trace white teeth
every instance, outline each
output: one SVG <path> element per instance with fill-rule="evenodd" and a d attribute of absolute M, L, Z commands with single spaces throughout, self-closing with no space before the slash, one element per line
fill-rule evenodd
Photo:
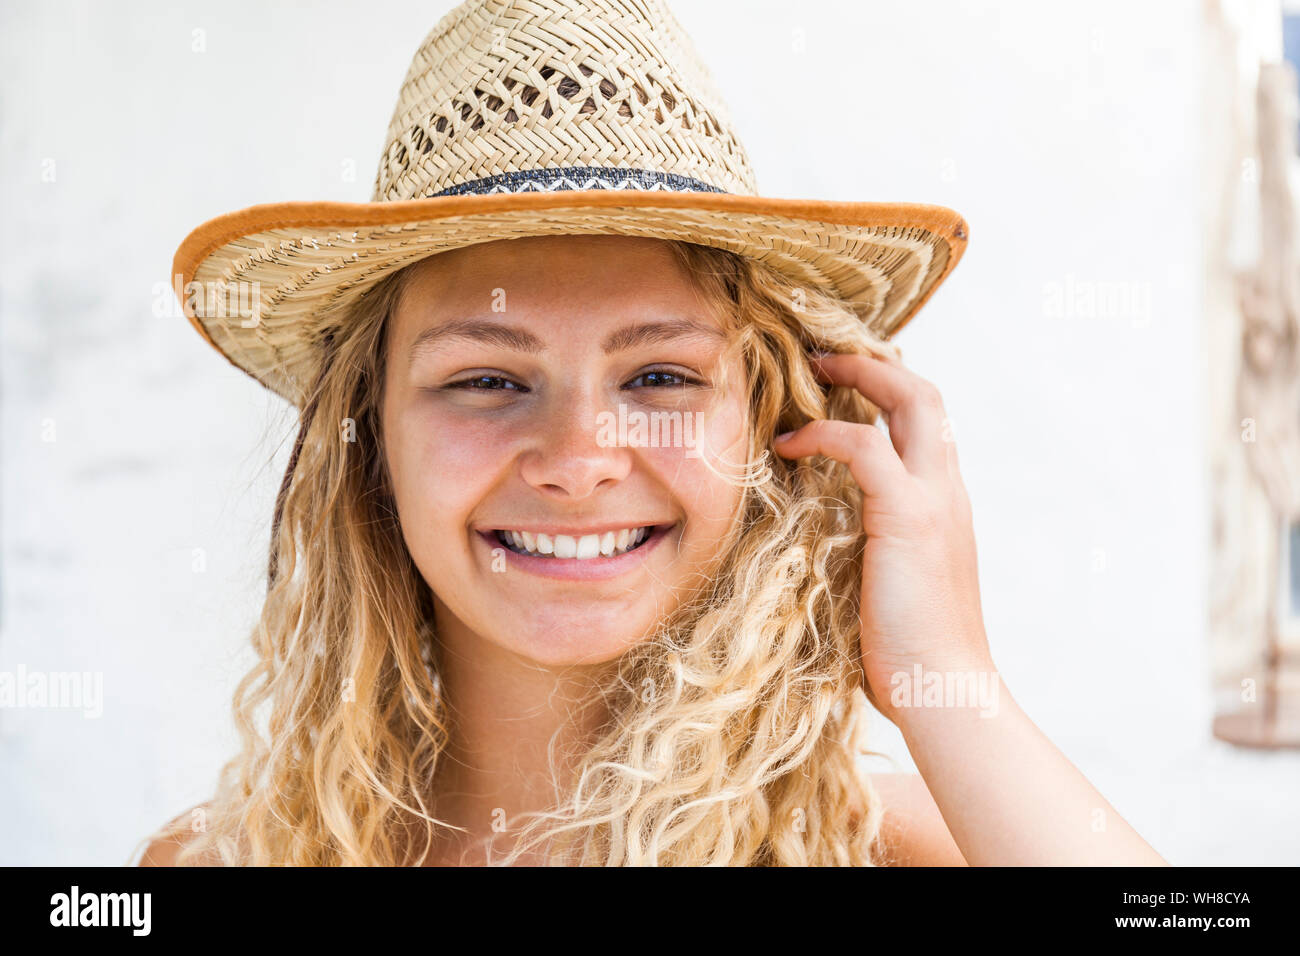
<path fill-rule="evenodd" d="M 505 530 L 500 532 L 501 537 L 517 550 L 536 555 L 552 555 L 558 558 L 574 558 L 582 560 L 598 557 L 612 557 L 623 553 L 639 545 L 648 537 L 649 528 L 641 527 L 575 537 L 568 535 L 553 535 L 523 531 Z"/>

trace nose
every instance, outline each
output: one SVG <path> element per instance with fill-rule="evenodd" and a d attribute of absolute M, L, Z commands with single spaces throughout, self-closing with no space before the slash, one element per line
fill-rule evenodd
<path fill-rule="evenodd" d="M 632 460 L 630 448 L 602 443 L 601 412 L 614 416 L 616 412 L 605 407 L 593 391 L 580 396 L 569 391 L 563 398 L 559 394 L 540 420 L 529 449 L 521 458 L 521 473 L 524 480 L 537 489 L 553 497 L 577 500 L 585 498 L 601 489 L 615 486 L 630 473 Z"/>

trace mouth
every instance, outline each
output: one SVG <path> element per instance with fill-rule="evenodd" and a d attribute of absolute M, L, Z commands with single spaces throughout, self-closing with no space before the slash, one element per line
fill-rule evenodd
<path fill-rule="evenodd" d="M 581 535 L 550 534 L 525 530 L 499 529 L 492 532 L 498 542 L 515 553 L 531 557 L 585 560 L 616 557 L 629 553 L 643 546 L 660 526 L 648 525 L 607 531 L 602 533 Z"/>
<path fill-rule="evenodd" d="M 480 530 L 477 535 L 492 549 L 502 548 L 507 552 L 510 565 L 520 570 L 545 577 L 595 581 L 619 576 L 642 564 L 678 524 L 674 522 L 625 527 L 584 534 L 565 534 L 537 529 L 504 529 Z"/>

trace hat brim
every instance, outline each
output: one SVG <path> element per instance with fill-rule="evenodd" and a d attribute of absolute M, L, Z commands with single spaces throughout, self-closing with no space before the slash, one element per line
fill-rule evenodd
<path fill-rule="evenodd" d="M 949 275 L 964 252 L 969 230 L 964 219 L 952 209 L 928 204 L 812 201 L 719 193 L 600 190 L 459 195 L 392 202 L 289 202 L 258 205 L 214 218 L 192 231 L 174 254 L 173 281 L 186 316 L 207 341 L 230 362 L 291 403 L 300 406 L 315 374 L 321 335 L 353 301 L 391 272 L 438 252 L 494 240 L 558 234 L 611 234 L 676 239 L 723 248 L 758 259 L 810 286 L 829 290 L 845 300 L 874 332 L 887 340 L 907 323 Z"/>

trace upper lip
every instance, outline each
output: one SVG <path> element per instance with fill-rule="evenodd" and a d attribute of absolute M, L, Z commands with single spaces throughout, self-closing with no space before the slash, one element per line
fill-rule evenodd
<path fill-rule="evenodd" d="M 493 532 L 498 530 L 525 531 L 533 534 L 564 535 L 575 537 L 590 535 L 602 535 L 609 532 L 616 532 L 626 529 L 660 526 L 668 522 L 645 521 L 639 522 L 606 523 L 581 527 L 573 525 L 556 525 L 524 522 L 515 524 L 507 524 L 484 526 L 477 529 L 484 532 Z"/>

